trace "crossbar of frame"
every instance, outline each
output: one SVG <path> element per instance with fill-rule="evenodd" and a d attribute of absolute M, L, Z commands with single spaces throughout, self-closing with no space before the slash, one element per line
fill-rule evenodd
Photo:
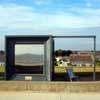
<path fill-rule="evenodd" d="M 82 36 L 83 35 L 79 36 L 66 36 L 62 35 L 64 36 L 51 36 L 54 38 L 96 38 L 96 36 L 94 35 Z"/>
<path fill-rule="evenodd" d="M 93 68 L 94 66 L 93 77 L 93 81 L 96 81 L 96 36 L 94 35 L 86 35 L 88 36 L 84 35 L 85 36 L 79 35 L 81 36 L 51 36 L 54 38 L 92 38 L 94 43 L 93 44 L 93 54 L 94 62 L 93 60 L 94 65 Z"/>

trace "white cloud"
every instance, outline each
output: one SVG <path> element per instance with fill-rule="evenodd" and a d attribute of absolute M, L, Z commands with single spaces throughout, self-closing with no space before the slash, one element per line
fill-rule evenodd
<path fill-rule="evenodd" d="M 35 3 L 37 5 L 46 5 L 50 4 L 50 1 L 48 0 L 36 0 Z"/>
<path fill-rule="evenodd" d="M 24 54 L 29 54 L 27 53 L 34 54 L 43 55 L 44 51 L 44 45 L 40 44 L 35 44 L 37 45 L 33 44 L 35 45 L 29 44 L 31 45 L 28 44 L 27 46 L 26 44 L 24 45 L 18 44 L 20 45 L 15 45 L 15 55 Z M 30 53 L 29 51 L 30 49 Z"/>
<path fill-rule="evenodd" d="M 100 2 L 100 0 L 85 0 L 86 3 L 91 3 L 92 5 L 99 4 Z"/>
<path fill-rule="evenodd" d="M 9 5 L 0 5 L 0 28 L 4 28 L 5 30 L 12 31 L 19 31 L 17 30 L 21 31 L 28 30 L 34 31 L 32 30 L 40 30 L 56 28 L 73 28 L 88 27 L 99 26 L 100 24 L 100 9 L 96 10 L 90 9 L 73 9 L 78 11 L 76 12 L 82 13 L 86 16 L 79 16 L 71 14 L 68 12 L 67 11 L 63 13 L 47 14 L 42 13 L 38 13 L 34 11 L 34 8 L 30 7 L 23 6 L 12 4 Z"/>
<path fill-rule="evenodd" d="M 60 35 L 64 34 L 69 35 L 76 34 L 78 35 L 82 33 L 85 31 L 81 30 L 75 28 L 94 27 L 100 26 L 100 9 L 95 9 L 97 10 L 90 8 L 87 9 L 83 8 L 69 8 L 70 10 L 74 12 L 79 13 L 79 15 L 71 14 L 67 9 L 66 12 L 60 13 L 56 12 L 52 14 L 48 13 L 41 13 L 35 12 L 35 9 L 31 7 L 19 5 L 11 4 L 7 5 L 0 5 L 0 32 L 2 32 L 4 34 L 28 34 L 26 35 L 33 34 L 45 34 Z M 89 32 L 90 32 L 90 30 L 88 31 L 88 30 L 84 32 Z M 91 33 L 96 31 L 92 30 Z M 100 33 L 100 30 L 99 31 Z"/>
<path fill-rule="evenodd" d="M 92 3 L 88 2 L 86 2 L 86 6 L 88 7 L 92 7 Z"/>

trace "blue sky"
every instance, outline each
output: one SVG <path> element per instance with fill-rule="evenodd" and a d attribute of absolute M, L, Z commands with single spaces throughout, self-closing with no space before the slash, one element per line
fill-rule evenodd
<path fill-rule="evenodd" d="M 0 0 L 0 49 L 4 49 L 4 36 L 7 35 L 43 35 L 66 35 L 96 35 L 97 37 L 97 49 L 100 49 L 100 0 Z M 79 42 L 78 40 L 75 42 L 80 43 L 79 45 L 81 45 L 81 42 Z M 82 48 L 80 47 L 75 47 L 75 49 L 78 48 Z M 89 40 L 88 39 L 86 45 L 88 46 L 87 44 Z M 72 44 L 74 45 L 74 41 Z"/>

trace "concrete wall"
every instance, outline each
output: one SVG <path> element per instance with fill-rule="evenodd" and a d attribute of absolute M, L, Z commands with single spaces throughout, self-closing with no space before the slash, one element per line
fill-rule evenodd
<path fill-rule="evenodd" d="M 0 100 L 100 100 L 100 82 L 40 82 L 24 81 L 0 81 Z"/>
<path fill-rule="evenodd" d="M 41 93 L 45 92 L 48 93 L 89 93 L 93 92 L 96 93 L 100 93 L 100 82 L 91 82 L 93 81 L 89 82 L 46 82 L 42 81 L 44 82 L 39 81 L 41 82 L 26 81 L 0 81 L 0 91 L 16 91 L 14 92 L 19 91 L 17 92 L 24 91 L 29 91 Z"/>

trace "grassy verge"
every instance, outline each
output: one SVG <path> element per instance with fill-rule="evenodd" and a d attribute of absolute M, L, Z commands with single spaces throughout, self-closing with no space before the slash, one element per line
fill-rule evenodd
<path fill-rule="evenodd" d="M 5 72 L 5 67 L 4 66 L 0 66 L 0 72 L 3 73 Z"/>
<path fill-rule="evenodd" d="M 73 67 L 73 71 L 77 73 L 84 72 L 93 72 L 94 71 L 94 67 L 80 67 L 76 66 L 78 67 Z M 54 68 L 54 72 L 57 73 L 66 73 L 66 70 L 67 66 L 61 66 L 63 67 L 55 66 Z M 5 67 L 4 66 L 0 66 L 0 73 L 4 73 L 5 71 Z M 96 66 L 96 72 L 100 72 L 100 66 Z"/>
<path fill-rule="evenodd" d="M 80 67 L 76 66 L 78 67 L 73 67 L 73 71 L 77 73 L 86 72 L 93 72 L 94 71 L 94 67 Z M 55 67 L 54 70 L 55 73 L 66 73 L 66 69 L 69 67 L 63 66 L 65 67 L 61 66 L 63 67 Z M 96 72 L 100 72 L 100 67 L 98 66 L 96 66 Z"/>

